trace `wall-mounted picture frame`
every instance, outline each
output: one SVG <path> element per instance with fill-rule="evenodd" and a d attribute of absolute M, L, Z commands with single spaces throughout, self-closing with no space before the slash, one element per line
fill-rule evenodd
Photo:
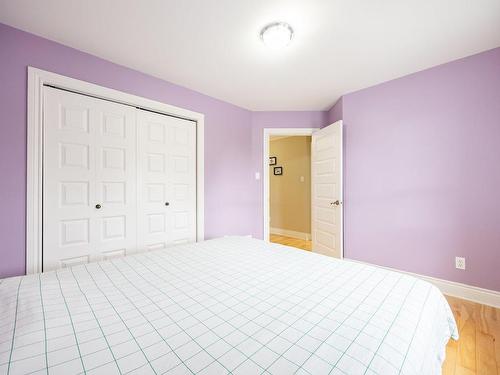
<path fill-rule="evenodd" d="M 271 156 L 273 157 L 269 157 L 269 165 L 272 166 L 277 164 L 277 157 L 275 156 Z"/>
<path fill-rule="evenodd" d="M 281 166 L 276 166 L 278 167 L 274 167 L 274 175 L 277 175 L 278 176 L 283 174 L 283 167 Z"/>

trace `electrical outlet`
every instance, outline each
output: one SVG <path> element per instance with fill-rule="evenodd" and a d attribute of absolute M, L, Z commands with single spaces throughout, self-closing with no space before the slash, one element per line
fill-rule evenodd
<path fill-rule="evenodd" d="M 466 257 L 456 257 L 455 260 L 455 265 L 456 269 L 466 270 L 464 269 L 466 269 L 465 258 Z"/>

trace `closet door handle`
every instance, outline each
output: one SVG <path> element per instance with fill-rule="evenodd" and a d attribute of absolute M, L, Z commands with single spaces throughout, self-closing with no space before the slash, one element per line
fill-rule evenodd
<path fill-rule="evenodd" d="M 165 206 L 169 206 L 171 204 L 169 202 L 165 202 Z"/>
<path fill-rule="evenodd" d="M 97 209 L 101 209 L 102 205 L 101 207 L 101 204 L 96 204 L 95 207 Z"/>

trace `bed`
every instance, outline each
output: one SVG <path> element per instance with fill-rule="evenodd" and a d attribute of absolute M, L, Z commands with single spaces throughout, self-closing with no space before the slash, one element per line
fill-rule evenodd
<path fill-rule="evenodd" d="M 446 344 L 450 338 L 458 339 L 457 328 L 448 304 L 438 289 L 426 282 L 407 275 L 355 262 L 335 259 L 280 245 L 243 237 L 227 237 L 43 273 L 0 280 L 0 374 L 248 374 L 367 374 L 372 375 L 411 374 L 440 375 Z"/>

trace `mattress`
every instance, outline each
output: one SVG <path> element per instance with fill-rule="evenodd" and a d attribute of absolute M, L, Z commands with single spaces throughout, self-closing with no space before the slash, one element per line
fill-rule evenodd
<path fill-rule="evenodd" d="M 368 374 L 372 375 L 411 374 L 440 375 L 446 344 L 450 338 L 458 339 L 458 331 L 448 304 L 438 289 L 426 282 L 408 275 L 364 264 L 337 259 L 245 237 L 230 237 L 207 241 L 39 274 L 3 279 L 0 283 L 0 374 L 262 374 Z"/>

